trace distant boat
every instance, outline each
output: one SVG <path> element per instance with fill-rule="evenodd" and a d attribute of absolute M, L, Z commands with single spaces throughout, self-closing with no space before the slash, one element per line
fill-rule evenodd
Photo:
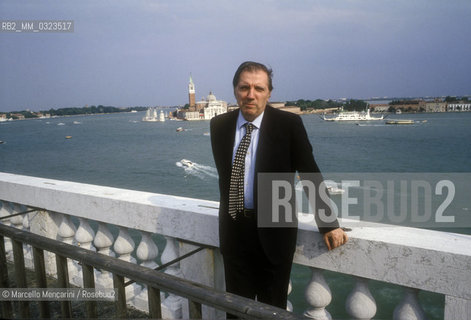
<path fill-rule="evenodd" d="M 135 110 L 132 110 L 129 112 L 133 113 L 137 113 L 139 111 Z"/>
<path fill-rule="evenodd" d="M 189 168 L 194 166 L 194 163 L 192 161 L 185 159 L 183 159 L 180 161 L 183 166 L 189 167 Z"/>
<path fill-rule="evenodd" d="M 65 136 L 65 139 L 71 139 L 73 137 L 71 136 Z"/>
<path fill-rule="evenodd" d="M 165 116 L 162 110 L 161 110 L 160 114 L 160 118 L 158 115 L 157 110 L 156 108 L 148 108 L 146 112 L 146 114 L 142 119 L 142 121 L 147 122 L 164 122 L 165 120 Z"/>
<path fill-rule="evenodd" d="M 416 123 L 413 121 L 415 120 L 400 119 L 402 120 L 394 120 L 392 119 L 385 122 L 385 123 L 389 125 L 408 125 Z"/>
<path fill-rule="evenodd" d="M 61 122 L 61 123 L 56 124 L 59 126 L 64 126 L 65 124 Z"/>
<path fill-rule="evenodd" d="M 147 122 L 157 122 L 158 120 L 157 116 L 157 112 L 155 108 L 148 108 L 146 112 L 145 118 L 144 116 L 142 119 L 142 121 Z"/>
<path fill-rule="evenodd" d="M 179 127 L 175 130 L 178 132 L 182 132 L 184 129 L 181 127 Z"/>
<path fill-rule="evenodd" d="M 370 114 L 369 107 L 366 112 L 360 112 L 354 111 L 348 112 L 343 110 L 334 116 L 328 117 L 324 114 L 321 118 L 326 121 L 364 121 L 383 120 L 384 116 L 382 115 L 378 117 L 372 117 Z"/>

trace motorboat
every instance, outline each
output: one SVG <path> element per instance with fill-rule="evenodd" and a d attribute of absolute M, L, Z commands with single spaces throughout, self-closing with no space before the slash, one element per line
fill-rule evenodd
<path fill-rule="evenodd" d="M 346 191 L 342 189 L 334 186 L 327 186 L 327 189 L 330 195 L 339 195 L 344 193 Z"/>
<path fill-rule="evenodd" d="M 180 161 L 182 165 L 190 168 L 194 166 L 194 163 L 192 161 L 185 159 L 183 159 Z"/>
<path fill-rule="evenodd" d="M 178 127 L 176 130 L 176 132 L 182 132 L 184 129 L 182 127 Z"/>

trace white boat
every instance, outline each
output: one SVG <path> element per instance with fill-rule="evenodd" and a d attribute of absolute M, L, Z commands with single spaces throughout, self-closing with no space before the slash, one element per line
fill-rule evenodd
<path fill-rule="evenodd" d="M 161 109 L 159 116 L 159 121 L 161 122 L 165 122 L 165 115 L 163 111 Z"/>
<path fill-rule="evenodd" d="M 339 195 L 344 193 L 346 191 L 342 189 L 334 186 L 327 186 L 327 189 L 330 195 Z"/>
<path fill-rule="evenodd" d="M 382 115 L 378 117 L 371 117 L 369 107 L 366 112 L 351 111 L 343 111 L 343 110 L 334 116 L 328 117 L 324 114 L 321 118 L 326 121 L 364 121 L 383 120 L 384 116 Z"/>
<path fill-rule="evenodd" d="M 194 163 L 192 161 L 185 159 L 183 159 L 180 161 L 183 166 L 189 167 L 189 168 L 194 166 Z"/>
<path fill-rule="evenodd" d="M 406 125 L 415 124 L 415 122 L 414 120 L 402 119 L 394 120 L 396 119 L 392 119 L 385 122 L 385 123 L 389 125 Z"/>
<path fill-rule="evenodd" d="M 178 127 L 176 130 L 176 132 L 181 132 L 185 130 L 181 127 Z"/>
<path fill-rule="evenodd" d="M 345 192 L 344 188 L 343 190 L 340 183 L 338 183 L 331 181 L 325 181 L 325 185 L 329 195 L 341 195 L 345 193 Z M 298 191 L 303 191 L 303 187 L 298 185 L 296 187 L 297 192 Z"/>

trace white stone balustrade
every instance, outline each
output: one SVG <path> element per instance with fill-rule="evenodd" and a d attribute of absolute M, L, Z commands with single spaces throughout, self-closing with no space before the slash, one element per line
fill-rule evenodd
<path fill-rule="evenodd" d="M 347 298 L 346 303 L 346 309 L 349 315 L 353 317 L 353 319 L 372 319 L 376 313 L 377 309 L 376 303 L 374 298 L 371 293 L 368 287 L 368 280 L 363 278 L 356 277 L 356 283 L 354 288 Z"/>
<path fill-rule="evenodd" d="M 411 319 L 424 320 L 426 319 L 425 315 L 418 301 L 418 296 L 417 298 L 418 291 L 417 289 L 405 288 L 405 293 L 403 299 L 399 305 L 395 308 L 393 316 L 393 320 Z"/>
<path fill-rule="evenodd" d="M 331 291 L 322 274 L 322 270 L 315 268 L 311 268 L 312 274 L 311 280 L 307 286 L 305 292 L 305 296 L 307 303 L 312 307 L 305 311 L 304 315 L 305 317 L 317 320 L 331 320 L 332 318 L 329 312 L 325 309 L 330 303 L 332 299 Z"/>
<path fill-rule="evenodd" d="M 74 240 L 76 231 L 76 228 L 68 214 L 62 214 L 61 221 L 58 231 L 58 239 L 70 245 L 75 244 Z M 82 282 L 80 278 L 77 282 L 76 275 L 81 275 L 82 273 L 81 267 L 77 262 L 70 259 L 67 259 L 69 281 L 75 285 L 80 286 Z"/>
<path fill-rule="evenodd" d="M 136 259 L 130 255 L 135 251 L 135 243 L 128 231 L 127 228 L 120 226 L 119 229 L 119 233 L 114 244 L 114 250 L 116 253 L 118 258 L 121 260 L 134 263 L 137 263 Z M 128 302 L 140 293 L 143 288 L 139 285 L 134 283 L 126 287 L 126 299 Z M 131 279 L 125 278 L 125 283 Z"/>
<path fill-rule="evenodd" d="M 8 226 L 11 226 L 10 218 L 6 218 L 11 214 L 9 210 L 7 208 L 11 207 L 10 206 L 9 202 L 5 201 L 0 201 L 0 223 L 2 223 Z M 11 239 L 7 238 L 5 238 L 5 248 L 7 255 L 7 259 L 12 261 L 13 257 L 12 248 L 12 244 Z"/>
<path fill-rule="evenodd" d="M 115 257 L 114 253 L 111 249 L 114 239 L 108 227 L 105 223 L 101 222 L 98 225 L 98 229 L 95 235 L 93 243 L 96 248 L 98 253 L 103 254 L 109 256 Z M 96 286 L 103 288 L 113 288 L 113 278 L 111 273 L 105 270 L 100 270 L 100 272 L 96 278 Z"/>
<path fill-rule="evenodd" d="M 375 313 L 376 305 L 364 279 L 369 279 L 399 285 L 405 288 L 404 298 L 395 309 L 394 316 L 399 319 L 423 319 L 423 313 L 417 302 L 417 289 L 445 295 L 445 308 L 443 318 L 447 320 L 468 320 L 471 312 L 471 236 L 465 235 L 402 227 L 393 227 L 386 225 L 363 226 L 351 224 L 350 240 L 346 245 L 329 252 L 315 226 L 302 224 L 298 233 L 298 240 L 294 262 L 311 268 L 313 275 L 306 288 L 306 297 L 310 309 L 305 311 L 307 316 L 322 314 L 328 319 L 329 315 L 325 310 L 331 299 L 330 290 L 322 275 L 322 269 L 357 277 L 355 287 L 345 302 L 347 311 L 354 318 L 368 318 Z M 12 211 L 10 203 L 42 208 L 39 215 L 48 215 L 50 224 L 47 234 L 63 241 L 71 241 L 75 236 L 75 228 L 63 221 L 69 216 L 119 227 L 120 231 L 112 247 L 106 240 L 102 245 L 96 234 L 93 242 L 99 251 L 108 252 L 111 246 L 119 257 L 128 259 L 137 248 L 134 244 L 126 244 L 128 237 L 123 230 L 133 229 L 143 234 L 159 234 L 166 237 L 168 243 L 163 253 L 162 263 L 178 256 L 181 245 L 176 239 L 218 248 L 218 235 L 217 202 L 62 181 L 30 177 L 5 173 L 0 173 L 0 216 L 10 215 Z M 213 276 L 201 275 L 221 290 L 222 285 L 215 275 L 220 273 L 220 258 L 200 260 L 207 263 L 199 269 L 206 273 L 210 271 Z M 183 276 L 182 270 L 191 270 L 185 259 L 167 271 Z M 219 257 L 218 249 L 210 251 L 214 257 Z M 35 232 L 34 222 L 30 221 L 31 232 Z M 153 261 L 151 253 L 144 261 Z M 11 223 L 10 219 L 3 219 L 1 223 Z M 319 297 L 315 297 L 319 292 L 325 292 Z M 293 310 L 299 314 L 304 310 Z"/>
<path fill-rule="evenodd" d="M 183 307 L 184 299 L 173 294 L 169 293 L 167 297 L 163 301 L 162 310 L 162 314 L 163 318 L 170 319 L 179 319 L 183 317 Z M 166 264 L 173 261 L 179 257 L 179 252 L 178 247 L 174 238 L 169 237 L 165 237 L 166 241 L 166 245 L 161 257 L 162 264 Z M 184 277 L 180 269 L 180 262 L 176 262 L 166 268 L 165 273 L 175 276 L 180 277 Z"/>
<path fill-rule="evenodd" d="M 158 255 L 158 247 L 152 239 L 152 234 L 147 232 L 141 232 L 142 237 L 139 245 L 136 252 L 138 259 L 142 261 L 141 265 L 149 268 L 154 269 L 158 267 L 158 265 L 155 261 Z M 148 299 L 148 290 L 146 286 L 144 286 L 141 291 L 134 299 L 134 303 L 137 308 L 144 311 L 149 312 Z"/>

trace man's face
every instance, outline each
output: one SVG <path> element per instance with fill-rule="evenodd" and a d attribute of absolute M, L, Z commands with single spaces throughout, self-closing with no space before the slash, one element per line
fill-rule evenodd
<path fill-rule="evenodd" d="M 257 70 L 253 71 L 243 71 L 240 75 L 239 82 L 234 89 L 234 94 L 243 116 L 248 121 L 252 121 L 264 111 L 271 94 L 268 84 L 268 75 L 262 70 Z"/>

